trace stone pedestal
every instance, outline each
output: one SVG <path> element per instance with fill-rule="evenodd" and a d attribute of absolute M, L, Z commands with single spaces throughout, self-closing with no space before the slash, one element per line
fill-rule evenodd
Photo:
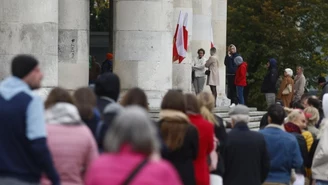
<path fill-rule="evenodd" d="M 188 14 L 188 23 L 187 27 L 188 33 L 188 41 L 189 41 L 188 45 L 188 49 L 186 58 L 179 64 L 177 61 L 173 63 L 172 80 L 173 78 L 172 85 L 174 89 L 181 89 L 183 92 L 188 93 L 192 92 L 191 76 L 192 52 L 190 45 L 192 38 L 192 31 L 193 17 L 192 0 L 174 0 L 173 3 L 174 12 L 173 16 L 173 20 L 172 24 L 173 24 L 172 34 L 174 34 L 176 30 L 177 23 L 179 16 L 180 11 L 189 13 Z"/>
<path fill-rule="evenodd" d="M 173 89 L 181 89 L 184 93 L 188 93 L 192 92 L 191 75 L 191 64 L 189 63 L 184 63 L 178 64 L 174 63 L 172 69 L 173 67 L 173 77 L 172 75 L 173 83 L 172 81 L 173 85 L 172 84 Z"/>
<path fill-rule="evenodd" d="M 172 46 L 173 37 L 172 30 L 173 0 L 154 0 L 150 1 L 136 0 L 114 0 L 114 59 L 114 72 L 120 77 L 121 83 L 121 87 L 123 92 L 136 86 L 144 89 L 149 99 L 150 107 L 159 107 L 165 93 L 172 88 Z"/>
<path fill-rule="evenodd" d="M 58 84 L 62 87 L 70 90 L 74 90 L 80 87 L 88 85 L 89 71 L 89 5 L 90 7 L 89 0 L 59 0 L 59 27 L 58 58 L 59 62 L 58 71 L 58 75 L 59 79 Z"/>
<path fill-rule="evenodd" d="M 0 80 L 11 74 L 11 61 L 14 56 L 18 54 L 32 54 L 40 61 L 40 65 L 44 75 L 44 79 L 41 85 L 45 88 L 51 88 L 58 85 L 58 0 L 1 0 L 0 3 Z"/>

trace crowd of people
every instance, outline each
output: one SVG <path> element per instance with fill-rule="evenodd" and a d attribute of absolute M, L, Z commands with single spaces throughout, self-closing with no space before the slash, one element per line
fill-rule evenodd
<path fill-rule="evenodd" d="M 83 87 L 72 93 L 59 87 L 52 89 L 45 101 L 32 92 L 40 87 L 43 75 L 36 59 L 28 55 L 19 55 L 13 58 L 11 69 L 12 75 L 0 83 L 0 185 L 106 185 L 148 185 L 242 185 L 270 185 L 305 184 L 328 185 L 328 125 L 328 95 L 324 95 L 322 103 L 317 97 L 302 96 L 299 103 L 293 103 L 293 109 L 276 103 L 269 106 L 267 114 L 263 116 L 260 132 L 251 131 L 247 125 L 250 119 L 249 108 L 241 103 L 230 109 L 229 114 L 232 129 L 228 133 L 224 120 L 212 112 L 215 105 L 215 97 L 212 93 L 200 92 L 196 95 L 185 93 L 179 90 L 169 90 L 162 99 L 158 121 L 150 119 L 147 96 L 141 88 L 134 88 L 125 93 L 119 102 L 120 88 L 120 78 L 112 72 L 104 72 L 95 80 L 93 88 Z M 274 67 L 274 60 L 270 60 L 270 65 Z M 200 49 L 199 54 L 205 54 Z"/>

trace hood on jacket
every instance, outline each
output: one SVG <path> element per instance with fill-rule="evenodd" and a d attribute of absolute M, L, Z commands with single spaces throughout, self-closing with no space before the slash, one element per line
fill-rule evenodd
<path fill-rule="evenodd" d="M 96 81 L 95 84 L 95 92 L 98 97 L 104 96 L 102 97 L 108 97 L 114 100 L 115 101 L 117 101 L 119 96 L 120 90 L 120 82 L 119 77 L 115 74 L 110 72 L 102 74 Z"/>
<path fill-rule="evenodd" d="M 82 122 L 82 121 L 77 108 L 73 105 L 69 103 L 56 103 L 56 104 L 46 110 L 45 115 L 47 125 L 48 124 L 57 124 L 70 125 L 74 124 L 74 125 L 83 123 Z"/>
<path fill-rule="evenodd" d="M 238 66 L 242 64 L 244 62 L 242 57 L 241 56 L 237 56 L 234 60 L 235 64 Z"/>
<path fill-rule="evenodd" d="M 270 67 L 268 68 L 271 69 L 277 68 L 277 63 L 276 59 L 272 58 L 270 59 L 269 60 Z"/>
<path fill-rule="evenodd" d="M 324 117 L 327 118 L 328 118 L 328 94 L 324 94 L 322 101 L 322 106 L 324 113 Z"/>
<path fill-rule="evenodd" d="M 160 120 L 171 122 L 190 122 L 190 121 L 187 115 L 182 112 L 175 110 L 171 110 L 165 109 L 167 110 L 161 110 L 159 114 Z"/>
<path fill-rule="evenodd" d="M 12 76 L 7 78 L 3 81 L 0 84 L 0 95 L 3 96 L 4 99 L 9 100 L 19 93 L 24 92 L 31 95 L 32 91 L 28 85 L 23 81 L 20 79 L 16 77 Z"/>

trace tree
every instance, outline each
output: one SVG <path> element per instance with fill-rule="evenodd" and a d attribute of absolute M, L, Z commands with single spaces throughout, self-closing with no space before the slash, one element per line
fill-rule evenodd
<path fill-rule="evenodd" d="M 109 11 L 110 5 L 110 0 L 90 0 L 90 31 L 106 31 L 106 32 L 110 29 L 109 25 L 110 25 Z"/>
<path fill-rule="evenodd" d="M 279 69 L 281 76 L 283 73 L 283 69 L 288 67 L 293 69 L 294 73 L 297 65 L 302 65 L 305 69 L 305 75 L 312 86 L 316 86 L 316 81 L 320 73 L 323 75 L 327 72 L 328 63 L 324 56 L 328 56 L 328 47 L 327 43 L 328 29 L 327 15 L 328 7 L 327 0 L 232 0 L 228 2 L 228 22 L 227 27 L 228 43 L 234 43 L 237 47 L 239 52 L 248 63 L 248 87 L 249 91 L 247 101 L 248 105 L 255 106 L 260 109 L 264 109 L 266 105 L 263 104 L 264 100 L 264 96 L 260 93 L 260 90 L 266 70 L 264 66 L 267 62 L 269 58 L 277 58 Z"/>

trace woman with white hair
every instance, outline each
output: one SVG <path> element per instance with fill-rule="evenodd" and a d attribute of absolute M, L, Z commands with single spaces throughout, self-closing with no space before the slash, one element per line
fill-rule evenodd
<path fill-rule="evenodd" d="M 288 68 L 287 67 L 284 71 L 284 76 L 280 86 L 279 93 L 278 91 L 277 98 L 278 100 L 282 100 L 285 107 L 290 107 L 291 101 L 292 103 L 293 96 L 294 86 L 293 88 L 294 82 L 293 78 L 292 80 L 293 73 L 292 69 Z"/>
<path fill-rule="evenodd" d="M 135 185 L 140 184 L 163 185 L 181 185 L 181 182 L 174 168 L 167 162 L 158 158 L 151 158 L 152 155 L 159 152 L 160 145 L 155 126 L 151 121 L 146 111 L 139 107 L 135 106 L 131 106 L 122 111 L 116 118 L 114 122 L 111 126 L 105 138 L 104 143 L 106 153 L 93 162 L 86 175 L 86 185 L 105 185 L 109 184 L 114 185 Z"/>

